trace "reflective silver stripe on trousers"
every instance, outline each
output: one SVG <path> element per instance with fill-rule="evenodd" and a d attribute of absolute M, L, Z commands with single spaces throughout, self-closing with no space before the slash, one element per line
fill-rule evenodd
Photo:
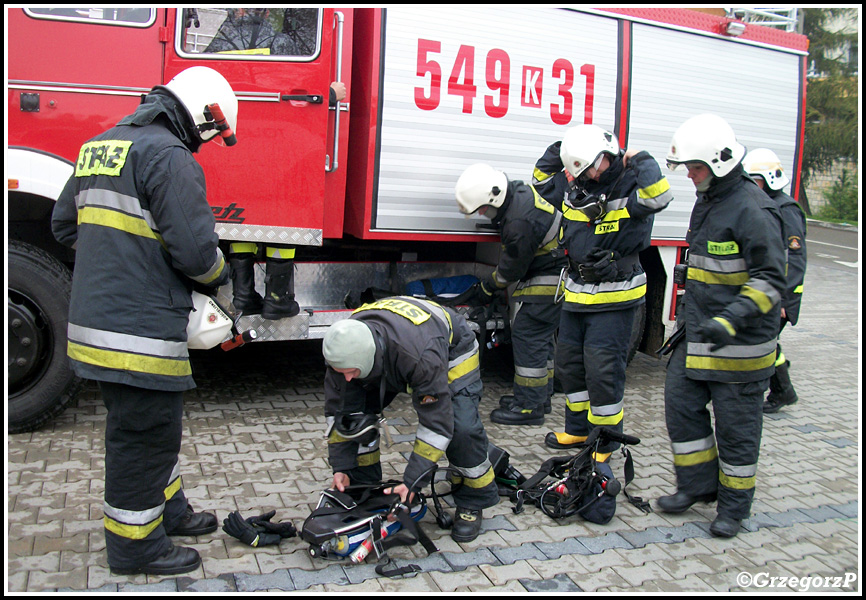
<path fill-rule="evenodd" d="M 742 466 L 727 464 L 719 458 L 719 465 L 722 472 L 726 475 L 733 477 L 745 478 L 754 477 L 757 472 L 757 464 L 743 465 Z"/>
<path fill-rule="evenodd" d="M 547 367 L 534 368 L 524 367 L 519 366 L 515 364 L 515 374 L 523 377 L 530 378 L 547 378 L 548 372 Z"/>
<path fill-rule="evenodd" d="M 446 450 L 452 439 L 432 431 L 423 425 L 419 425 L 416 431 L 416 439 L 420 440 L 437 449 L 442 451 Z"/>
<path fill-rule="evenodd" d="M 465 477 L 471 479 L 478 479 L 485 475 L 492 467 L 492 465 L 486 457 L 481 464 L 475 467 L 459 467 L 453 464 L 448 465 L 455 469 Z"/>
<path fill-rule="evenodd" d="M 590 407 L 590 412 L 595 416 L 599 416 L 603 417 L 616 415 L 623 410 L 624 402 L 622 400 L 617 403 L 608 405 Z"/>
<path fill-rule="evenodd" d="M 124 524 L 141 526 L 152 522 L 161 516 L 164 511 L 165 503 L 160 504 L 159 506 L 141 511 L 132 511 L 113 507 L 104 501 L 103 509 L 105 516 Z"/>
<path fill-rule="evenodd" d="M 566 395 L 567 404 L 576 404 L 589 401 L 589 394 L 588 390 L 584 391 L 575 392 Z"/>
<path fill-rule="evenodd" d="M 683 455 L 708 450 L 716 446 L 714 434 L 705 438 L 693 441 L 673 443 L 671 444 L 674 455 Z"/>
<path fill-rule="evenodd" d="M 174 342 L 84 327 L 70 323 L 68 327 L 68 340 L 95 347 L 154 356 L 176 358 L 189 358 L 187 342 Z"/>

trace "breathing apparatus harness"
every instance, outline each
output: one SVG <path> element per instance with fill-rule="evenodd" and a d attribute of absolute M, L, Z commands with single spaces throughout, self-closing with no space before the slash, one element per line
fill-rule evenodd
<path fill-rule="evenodd" d="M 645 512 L 652 512 L 650 505 L 640 497 L 630 496 L 624 488 L 634 479 L 634 467 L 632 457 L 626 446 L 640 444 L 640 439 L 605 427 L 597 427 L 590 432 L 582 451 L 571 457 L 554 457 L 544 462 L 536 474 L 516 486 L 511 495 L 515 505 L 512 510 L 516 514 L 522 513 L 526 502 L 536 505 L 551 518 L 558 519 L 569 517 L 577 514 L 589 521 L 601 524 L 608 523 L 615 513 L 616 497 L 622 490 L 631 503 Z M 623 443 L 622 452 L 626 459 L 624 471 L 624 485 L 615 479 L 608 464 L 595 459 L 601 444 L 607 441 Z"/>

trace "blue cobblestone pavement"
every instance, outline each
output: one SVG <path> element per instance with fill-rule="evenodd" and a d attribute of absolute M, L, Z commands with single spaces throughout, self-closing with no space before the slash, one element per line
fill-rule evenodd
<path fill-rule="evenodd" d="M 765 419 L 753 513 L 735 539 L 714 538 L 707 530 L 716 508 L 702 503 L 679 515 L 641 512 L 620 495 L 615 518 L 605 526 L 574 518 L 555 521 L 531 506 L 516 515 L 508 498 L 484 512 L 483 533 L 470 543 L 455 543 L 428 512 L 420 524 L 440 550 L 428 556 L 420 545 L 392 549 L 389 553 L 398 566 L 417 564 L 422 572 L 390 579 L 375 574 L 374 565 L 311 558 L 306 544 L 293 537 L 276 546 L 250 548 L 221 532 L 175 541 L 198 549 L 204 562 L 195 572 L 180 576 L 112 576 L 107 567 L 102 522 L 104 410 L 96 386 L 89 383 L 77 404 L 39 432 L 7 436 L 7 593 L 92 592 L 157 594 L 182 592 L 420 593 L 560 593 L 564 592 L 677 593 L 831 591 L 854 594 L 860 592 L 860 341 L 858 277 L 849 272 L 817 267 L 808 273 L 800 324 L 785 329 L 782 339 L 800 401 Z M 194 353 L 193 366 L 198 388 L 186 394 L 182 464 L 183 486 L 195 509 L 215 512 L 220 521 L 232 510 L 247 516 L 275 508 L 278 520 L 292 520 L 299 528 L 330 481 L 324 433 L 320 341 L 252 344 L 235 351 Z M 651 501 L 674 491 L 675 481 L 663 407 L 664 361 L 639 353 L 628 369 L 625 398 L 625 431 L 643 440 L 632 449 L 637 475 L 628 492 Z M 554 396 L 553 411 L 542 426 L 512 427 L 490 423 L 489 414 L 511 386 L 506 353 L 500 349 L 485 356 L 482 417 L 491 440 L 509 451 L 513 466 L 530 475 L 550 456 L 562 455 L 543 446 L 544 434 L 563 427 L 564 396 Z M 381 448 L 386 477 L 399 477 L 412 444 L 416 421 L 407 396 L 400 396 L 386 412 L 395 445 Z M 613 473 L 622 475 L 623 457 L 614 453 Z"/>

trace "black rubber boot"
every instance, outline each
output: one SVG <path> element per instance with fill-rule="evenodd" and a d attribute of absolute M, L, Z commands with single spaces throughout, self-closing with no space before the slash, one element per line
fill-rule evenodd
<path fill-rule="evenodd" d="M 263 308 L 263 298 L 255 291 L 255 274 L 254 270 L 256 262 L 254 254 L 229 254 L 233 292 L 233 304 L 236 310 L 241 311 L 244 315 L 259 314 Z"/>
<path fill-rule="evenodd" d="M 516 404 L 512 404 L 510 408 L 498 408 L 492 411 L 490 417 L 491 421 L 495 423 L 509 425 L 543 425 L 545 420 L 543 411 L 540 409 L 524 409 Z"/>
<path fill-rule="evenodd" d="M 674 494 L 669 496 L 660 497 L 657 501 L 658 506 L 664 513 L 676 514 L 684 512 L 694 504 L 698 502 L 703 502 L 708 503 L 716 501 L 717 497 L 717 493 L 701 494 L 696 496 L 692 496 L 682 491 L 678 491 Z"/>
<path fill-rule="evenodd" d="M 195 536 L 208 534 L 216 531 L 218 524 L 216 516 L 212 513 L 206 512 L 195 512 L 191 505 L 188 504 L 183 518 L 179 524 L 171 531 L 167 531 L 167 535 L 172 536 Z"/>
<path fill-rule="evenodd" d="M 301 310 L 295 299 L 294 288 L 294 260 L 288 259 L 266 258 L 266 274 L 265 281 L 266 285 L 264 303 L 262 314 L 263 319 L 275 320 L 296 316 Z"/>
<path fill-rule="evenodd" d="M 482 522 L 482 510 L 476 510 L 457 507 L 451 534 L 453 540 L 459 542 L 468 542 L 474 540 L 480 533 Z"/>
<path fill-rule="evenodd" d="M 515 397 L 512 395 L 504 395 L 500 397 L 499 404 L 501 408 L 508 410 L 515 404 Z M 551 399 L 548 397 L 544 403 L 544 414 L 549 414 L 552 412 L 552 408 Z"/>
<path fill-rule="evenodd" d="M 714 521 L 710 525 L 710 531 L 715 537 L 731 538 L 735 537 L 738 533 L 740 529 L 740 520 L 718 515 Z"/>
<path fill-rule="evenodd" d="M 786 360 L 784 364 L 777 366 L 774 373 L 770 379 L 770 392 L 763 406 L 763 413 L 776 413 L 784 406 L 795 404 L 799 400 L 790 379 L 789 368 L 791 362 Z"/>
<path fill-rule="evenodd" d="M 195 549 L 181 546 L 172 546 L 164 555 L 147 564 L 136 567 L 120 568 L 110 567 L 111 573 L 117 575 L 151 574 L 156 575 L 173 575 L 185 573 L 195 570 L 201 565 L 201 559 L 199 554 Z"/>

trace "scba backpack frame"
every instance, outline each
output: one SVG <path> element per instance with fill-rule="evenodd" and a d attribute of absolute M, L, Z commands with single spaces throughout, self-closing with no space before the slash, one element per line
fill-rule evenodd
<path fill-rule="evenodd" d="M 525 503 L 536 505 L 551 518 L 562 519 L 576 514 L 589 521 L 600 524 L 607 524 L 615 514 L 617 496 L 622 490 L 630 502 L 645 512 L 652 512 L 649 503 L 638 497 L 631 497 L 624 489 L 634 478 L 633 460 L 626 446 L 640 444 L 640 439 L 605 427 L 597 427 L 591 431 L 581 451 L 572 457 L 554 457 L 544 462 L 538 472 L 528 479 L 513 486 L 511 497 L 516 506 L 512 509 L 515 514 L 523 512 Z M 595 457 L 601 444 L 609 441 L 621 443 L 625 461 L 624 486 L 615 478 L 609 464 L 597 461 Z"/>

